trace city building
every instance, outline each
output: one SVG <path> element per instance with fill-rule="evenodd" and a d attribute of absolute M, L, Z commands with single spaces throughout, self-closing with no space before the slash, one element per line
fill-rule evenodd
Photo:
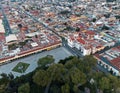
<path fill-rule="evenodd" d="M 120 76 L 120 46 L 116 47 L 115 47 L 108 50 L 104 52 L 99 54 L 95 54 L 94 57 L 98 60 L 98 64 L 105 68 L 106 70 L 111 71 L 111 73 L 117 76 Z"/>
<path fill-rule="evenodd" d="M 5 30 L 3 24 L 2 19 L 0 19 L 0 42 L 5 42 Z"/>
<path fill-rule="evenodd" d="M 73 35 L 68 35 L 67 42 L 68 40 L 68 44 L 71 48 L 75 48 L 74 47 L 78 49 L 80 52 L 81 50 L 81 52 L 84 56 L 87 55 L 93 54 L 104 49 L 106 47 L 110 47 L 115 45 L 115 42 L 111 39 L 107 38 L 104 36 L 99 34 L 99 35 L 94 32 L 94 31 L 85 30 L 77 33 L 71 34 Z"/>

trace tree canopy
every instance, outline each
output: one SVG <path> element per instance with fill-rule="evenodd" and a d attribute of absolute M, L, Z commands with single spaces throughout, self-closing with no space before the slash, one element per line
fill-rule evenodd
<path fill-rule="evenodd" d="M 18 93 L 29 93 L 30 92 L 30 88 L 29 83 L 25 83 L 27 84 L 24 84 L 19 87 L 18 88 Z"/>
<path fill-rule="evenodd" d="M 81 91 L 84 92 L 85 88 L 89 89 L 91 92 L 92 93 L 96 93 L 97 90 L 101 91 L 104 93 L 119 93 L 120 89 L 120 79 L 117 77 L 113 76 L 110 74 L 106 74 L 102 72 L 97 72 L 92 68 L 96 67 L 97 61 L 94 57 L 90 55 L 91 56 L 87 56 L 80 58 L 78 58 L 74 56 L 73 57 L 69 57 L 57 63 L 54 63 L 54 59 L 53 56 L 47 56 L 39 59 L 38 62 L 38 68 L 32 72 L 30 73 L 14 79 L 14 77 L 10 74 L 11 75 L 2 74 L 2 78 L 0 80 L 0 93 L 16 93 L 14 92 L 21 93 L 81 93 Z M 91 84 L 91 80 L 95 82 L 93 82 Z"/>
<path fill-rule="evenodd" d="M 38 62 L 38 66 L 41 67 L 46 67 L 53 63 L 54 63 L 54 59 L 53 56 L 49 55 L 48 55 L 44 57 L 39 59 Z"/>

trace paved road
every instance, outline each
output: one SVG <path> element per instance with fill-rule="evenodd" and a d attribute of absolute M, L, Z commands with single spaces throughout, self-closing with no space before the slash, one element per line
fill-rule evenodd
<path fill-rule="evenodd" d="M 6 73 L 7 74 L 11 72 L 15 75 L 13 76 L 19 76 L 23 75 L 21 73 L 13 72 L 12 70 L 19 62 L 23 62 L 31 64 L 30 65 L 26 71 L 27 72 L 23 73 L 24 74 L 28 73 L 34 70 L 37 66 L 37 61 L 38 59 L 43 57 L 47 55 L 53 55 L 55 59 L 55 63 L 57 63 L 59 60 L 64 59 L 67 57 L 74 55 L 72 54 L 67 50 L 63 47 L 59 47 L 59 48 L 54 49 L 50 51 L 47 51 L 40 53 L 28 56 L 29 57 L 25 57 L 14 61 L 11 61 L 13 62 L 5 65 L 0 66 L 0 73 Z"/>
<path fill-rule="evenodd" d="M 103 67 L 98 64 L 97 63 L 97 68 L 98 70 L 107 74 L 109 73 L 109 71 Z"/>
<path fill-rule="evenodd" d="M 28 12 L 22 9 L 18 6 L 16 7 L 20 10 L 18 11 L 21 11 L 25 14 L 30 17 L 35 21 L 39 23 L 45 27 L 47 29 L 51 31 L 60 37 L 62 37 L 57 33 L 56 32 L 56 31 L 50 28 L 47 24 L 40 20 L 37 20 L 39 19 L 35 17 L 31 14 L 29 13 L 31 12 Z"/>
<path fill-rule="evenodd" d="M 79 50 L 75 49 L 76 48 L 71 48 L 67 43 L 67 41 L 63 40 L 62 41 L 63 46 L 75 56 L 79 57 L 83 57 L 82 56 Z"/>
<path fill-rule="evenodd" d="M 7 35 L 12 34 L 12 29 L 11 31 L 10 25 L 7 18 L 3 8 L 1 3 L 0 1 L 0 6 L 3 16 L 3 21 L 6 34 Z"/>

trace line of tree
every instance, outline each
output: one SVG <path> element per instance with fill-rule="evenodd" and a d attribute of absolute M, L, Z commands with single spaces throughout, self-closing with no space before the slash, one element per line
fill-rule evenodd
<path fill-rule="evenodd" d="M 94 68 L 96 67 L 97 61 L 93 56 L 86 56 L 82 58 L 78 58 L 73 56 L 71 56 L 63 60 L 60 60 L 59 63 L 55 63 L 54 57 L 50 55 L 47 56 L 42 58 L 41 57 L 38 61 L 38 67 L 32 72 L 28 74 L 24 75 L 20 77 L 14 78 L 14 77 L 11 73 L 7 75 L 5 74 L 1 74 L 2 78 L 0 80 L 0 93 L 81 93 L 86 91 L 86 89 L 90 91 L 90 93 L 96 93 L 96 91 L 100 91 L 97 93 L 120 93 L 120 81 L 118 77 L 113 76 L 110 74 L 106 74 L 102 72 L 98 72 L 93 69 Z"/>

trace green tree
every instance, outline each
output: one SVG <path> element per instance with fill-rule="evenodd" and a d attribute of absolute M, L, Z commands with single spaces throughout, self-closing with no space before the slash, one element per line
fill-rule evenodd
<path fill-rule="evenodd" d="M 120 93 L 120 88 L 117 88 L 116 91 L 116 93 Z"/>
<path fill-rule="evenodd" d="M 89 55 L 91 56 L 87 56 L 80 58 L 75 57 L 67 58 L 58 64 L 50 64 L 53 63 L 53 60 L 49 64 L 48 60 L 50 56 L 46 59 L 44 57 L 43 60 L 39 59 L 42 61 L 40 65 L 40 67 L 42 63 L 42 66 L 46 67 L 46 69 L 39 69 L 39 68 L 32 72 L 26 75 L 19 77 L 18 76 L 15 80 L 14 78 L 15 77 L 11 74 L 8 75 L 3 73 L 1 76 L 3 77 L 0 80 L 0 93 L 13 93 L 18 91 L 18 93 L 41 93 L 49 93 L 47 92 L 54 93 L 81 93 L 81 91 L 84 91 L 84 88 L 87 87 L 90 89 L 91 93 L 96 93 L 97 89 L 101 89 L 99 90 L 104 92 L 102 93 L 119 93 L 120 89 L 120 82 L 119 78 L 116 77 L 109 74 L 105 74 L 101 72 L 96 72 L 92 70 L 96 64 L 97 63 L 93 56 Z M 93 79 L 94 80 L 93 83 L 89 82 Z M 53 59 L 53 57 L 51 58 Z M 45 61 L 45 65 L 44 63 Z M 30 88 L 31 86 L 31 90 Z M 29 83 L 26 83 L 27 82 Z"/>
<path fill-rule="evenodd" d="M 66 73 L 66 69 L 65 69 L 63 64 L 55 64 L 51 65 L 47 70 L 48 75 L 49 73 L 49 79 L 50 77 L 52 81 L 56 81 L 61 82 L 64 80 L 64 76 Z"/>
<path fill-rule="evenodd" d="M 117 90 L 120 86 L 120 80 L 116 77 L 109 74 L 107 77 L 109 78 L 110 82 L 110 89 L 112 89 Z"/>
<path fill-rule="evenodd" d="M 45 91 L 45 93 L 48 93 L 48 91 L 52 83 L 52 82 L 56 82 L 57 83 L 58 82 L 59 83 L 63 82 L 65 73 L 66 71 L 63 64 L 54 64 L 50 66 L 47 70 L 47 71 L 50 81 L 47 85 Z"/>
<path fill-rule="evenodd" d="M 60 87 L 58 85 L 54 84 L 53 83 L 50 87 L 49 93 L 61 93 Z"/>
<path fill-rule="evenodd" d="M 72 70 L 71 68 L 69 73 L 70 73 L 71 82 L 76 85 L 81 85 L 85 83 L 86 81 L 86 75 L 77 68 L 75 67 L 72 68 Z"/>
<path fill-rule="evenodd" d="M 83 63 L 84 61 L 85 65 L 89 65 L 91 68 L 95 66 L 96 66 L 97 62 L 97 61 L 92 55 L 88 55 L 83 57 Z"/>
<path fill-rule="evenodd" d="M 9 85 L 9 81 L 10 81 L 8 76 L 6 75 L 8 74 L 2 73 L 1 76 L 2 78 L 0 80 L 0 93 L 5 93 L 5 88 L 6 90 L 8 83 Z"/>
<path fill-rule="evenodd" d="M 73 57 L 72 59 L 67 62 L 66 61 L 65 68 L 70 69 L 73 67 L 76 67 L 81 70 L 81 66 L 82 68 L 81 64 L 82 66 L 81 60 L 76 57 Z"/>
<path fill-rule="evenodd" d="M 73 88 L 74 93 L 81 93 L 78 91 L 80 91 L 78 87 L 79 86 L 74 85 Z"/>
<path fill-rule="evenodd" d="M 98 84 L 101 90 L 103 90 L 103 91 L 107 89 L 110 89 L 110 82 L 109 78 L 105 77 L 104 77 L 100 78 L 100 79 L 98 83 L 100 84 Z"/>
<path fill-rule="evenodd" d="M 36 84 L 41 86 L 44 87 L 50 82 L 50 79 L 46 71 L 44 70 L 38 70 L 33 77 L 33 82 L 37 83 Z"/>
<path fill-rule="evenodd" d="M 2 79 L 0 80 L 2 85 L 2 83 L 7 84 L 9 82 L 9 78 L 7 74 L 3 73 L 1 75 Z"/>
<path fill-rule="evenodd" d="M 61 87 L 61 92 L 64 93 L 70 93 L 70 88 L 69 84 L 66 83 L 66 84 Z"/>
<path fill-rule="evenodd" d="M 97 62 L 97 60 L 91 55 L 87 55 L 89 56 L 84 56 L 82 60 L 82 64 L 81 64 L 83 67 L 83 72 L 87 73 L 87 74 L 91 72 L 92 69 L 96 66 Z"/>
<path fill-rule="evenodd" d="M 29 83 L 26 83 L 22 85 L 18 88 L 18 93 L 30 93 L 30 88 Z"/>
<path fill-rule="evenodd" d="M 1 79 L 0 82 L 0 93 L 5 93 L 5 91 L 7 84 L 1 83 Z"/>
<path fill-rule="evenodd" d="M 90 74 L 89 74 L 87 78 L 89 81 L 92 77 L 96 82 L 100 81 L 98 80 L 104 76 L 106 75 L 102 72 L 94 72 Z"/>
<path fill-rule="evenodd" d="M 49 55 L 48 55 L 44 57 L 39 59 L 38 62 L 38 66 L 41 67 L 46 67 L 53 63 L 54 63 L 54 59 L 53 56 Z"/>

